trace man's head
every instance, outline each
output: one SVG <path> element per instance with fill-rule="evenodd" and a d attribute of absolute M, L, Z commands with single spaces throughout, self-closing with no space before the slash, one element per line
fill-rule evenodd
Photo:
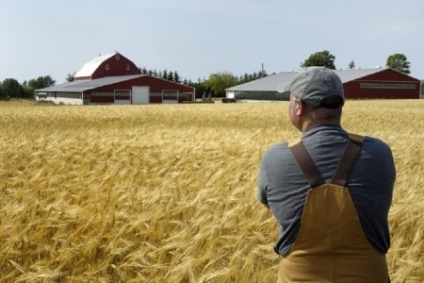
<path fill-rule="evenodd" d="M 340 124 L 341 112 L 345 100 L 343 90 L 343 85 L 339 77 L 332 71 L 324 67 L 311 67 L 297 74 L 292 82 L 284 86 L 281 92 L 290 93 L 290 99 L 289 116 L 291 121 L 299 130 L 304 131 L 308 128 L 315 125 L 328 123 L 335 124 Z"/>
<path fill-rule="evenodd" d="M 309 105 L 327 108 L 338 108 L 343 106 L 345 100 L 343 88 L 343 85 L 340 79 L 334 72 L 327 68 L 323 67 L 309 67 L 297 74 L 291 83 L 284 85 L 280 92 L 288 92 L 296 98 Z"/>

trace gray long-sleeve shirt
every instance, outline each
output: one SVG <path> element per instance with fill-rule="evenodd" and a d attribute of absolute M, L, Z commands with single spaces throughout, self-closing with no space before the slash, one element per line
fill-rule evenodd
<path fill-rule="evenodd" d="M 360 219 L 362 227 L 367 238 L 377 251 L 386 254 L 390 244 L 390 237 L 388 223 L 388 213 L 391 203 L 396 172 L 391 149 L 387 144 L 375 138 L 365 137 L 363 145 L 347 183 L 348 188 Z M 258 183 L 258 201 L 268 205 L 280 226 L 279 238 L 274 249 L 278 254 L 283 255 L 289 251 L 295 240 L 298 232 L 306 194 L 310 187 L 294 157 L 287 143 L 279 143 L 268 149 L 262 158 Z M 339 160 L 343 153 L 348 141 L 348 133 L 339 126 L 335 125 L 320 125 L 309 129 L 302 135 L 302 140 L 323 178 L 326 182 L 330 182 Z"/>

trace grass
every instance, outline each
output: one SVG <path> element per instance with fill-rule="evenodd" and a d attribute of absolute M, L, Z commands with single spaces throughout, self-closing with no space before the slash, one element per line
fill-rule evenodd
<path fill-rule="evenodd" d="M 272 216 L 255 198 L 258 166 L 263 152 L 275 142 L 296 138 L 299 134 L 287 120 L 287 107 L 286 103 L 198 104 L 123 106 L 53 106 L 16 102 L 0 102 L 0 235 L 0 282 L 275 282 L 279 259 L 271 249 L 277 236 L 277 227 Z M 424 282 L 424 239 L 424 194 L 422 177 L 424 173 L 424 131 L 424 102 L 420 100 L 399 101 L 348 101 L 344 110 L 343 126 L 349 131 L 364 135 L 371 135 L 385 140 L 392 148 L 398 172 L 393 203 L 390 213 L 392 246 L 387 256 L 392 282 Z"/>

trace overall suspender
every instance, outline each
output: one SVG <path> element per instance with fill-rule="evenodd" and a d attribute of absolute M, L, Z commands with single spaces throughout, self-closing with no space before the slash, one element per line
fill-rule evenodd
<path fill-rule="evenodd" d="M 337 185 L 345 187 L 348 178 L 353 167 L 355 161 L 361 149 L 363 138 L 362 136 L 350 135 L 348 143 L 344 152 L 337 166 L 331 183 Z M 302 170 L 312 189 L 324 184 L 325 182 L 322 177 L 317 168 L 311 157 L 307 151 L 302 141 L 290 147 L 291 151 L 292 151 L 294 156 Z"/>

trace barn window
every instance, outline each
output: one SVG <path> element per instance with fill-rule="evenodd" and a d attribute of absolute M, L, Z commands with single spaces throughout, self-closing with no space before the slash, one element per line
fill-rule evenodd
<path fill-rule="evenodd" d="M 109 64 L 106 64 L 105 67 L 106 70 L 109 70 L 110 69 Z"/>
<path fill-rule="evenodd" d="M 361 83 L 360 86 L 362 88 L 382 89 L 416 89 L 416 85 L 414 84 L 392 84 L 374 83 Z"/>
<path fill-rule="evenodd" d="M 130 65 L 128 63 L 126 66 L 126 70 L 129 71 L 130 69 Z"/>

